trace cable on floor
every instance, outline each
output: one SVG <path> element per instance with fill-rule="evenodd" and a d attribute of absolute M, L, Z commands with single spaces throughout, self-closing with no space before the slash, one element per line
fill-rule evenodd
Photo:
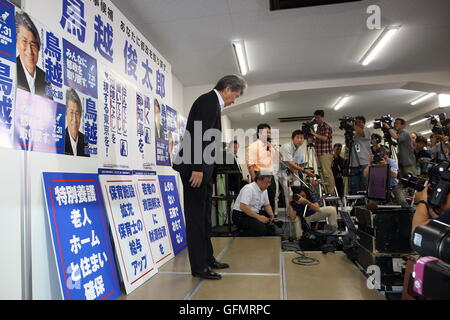
<path fill-rule="evenodd" d="M 294 252 L 299 255 L 299 257 L 293 258 L 292 261 L 295 264 L 303 266 L 313 266 L 321 264 L 319 263 L 321 262 L 317 259 L 310 257 L 306 256 L 303 251 L 298 250 Z"/>

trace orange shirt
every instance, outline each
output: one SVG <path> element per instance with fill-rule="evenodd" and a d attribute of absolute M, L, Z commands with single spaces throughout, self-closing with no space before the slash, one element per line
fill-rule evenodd
<path fill-rule="evenodd" d="M 268 152 L 267 147 L 262 141 L 258 139 L 258 140 L 251 144 L 248 148 L 248 167 L 252 167 L 256 171 L 263 171 L 261 170 L 273 172 L 274 168 L 273 163 L 274 165 L 273 156 L 275 151 L 272 146 Z"/>

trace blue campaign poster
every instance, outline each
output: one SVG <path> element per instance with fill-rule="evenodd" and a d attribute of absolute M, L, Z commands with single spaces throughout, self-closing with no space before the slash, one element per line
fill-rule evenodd
<path fill-rule="evenodd" d="M 4 58 L 12 62 L 16 63 L 16 35 L 15 16 L 15 12 L 14 5 L 5 0 L 0 0 L 0 57 Z"/>
<path fill-rule="evenodd" d="M 116 299 L 121 293 L 108 228 L 107 220 L 97 174 L 57 173 L 43 172 L 44 191 L 46 199 L 49 222 L 52 235 L 54 249 L 59 275 L 62 295 L 65 300 L 97 300 Z"/>
<path fill-rule="evenodd" d="M 80 91 L 94 98 L 98 97 L 97 88 L 98 81 L 97 68 L 97 60 L 66 40 L 64 38 L 63 45 L 64 79 L 64 84 Z"/>
<path fill-rule="evenodd" d="M 165 176 L 159 174 L 159 181 L 165 212 L 174 253 L 176 255 L 185 249 L 187 246 L 186 234 L 184 218 L 180 204 L 178 191 L 175 176 L 171 175 Z"/>
<path fill-rule="evenodd" d="M 16 93 L 16 97 L 14 135 L 14 142 L 15 148 L 21 150 L 36 151 L 50 153 L 64 154 L 65 142 L 65 105 L 53 101 L 37 95 L 32 94 L 28 92 L 18 88 Z"/>

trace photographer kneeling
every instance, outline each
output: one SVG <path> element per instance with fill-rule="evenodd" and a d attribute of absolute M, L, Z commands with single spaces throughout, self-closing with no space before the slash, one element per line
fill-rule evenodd
<path fill-rule="evenodd" d="M 245 236 L 271 236 L 275 235 L 274 223 L 275 219 L 269 200 L 267 190 L 272 181 L 272 175 L 264 172 L 258 172 L 255 177 L 255 181 L 244 186 L 241 190 L 234 204 L 232 217 L 233 219 L 233 223 L 242 230 Z"/>
<path fill-rule="evenodd" d="M 321 208 L 318 202 L 318 198 L 305 187 L 293 186 L 291 187 L 294 196 L 290 196 L 289 216 L 295 223 L 295 228 L 296 238 L 300 239 L 303 233 L 301 222 L 299 217 L 305 217 L 305 222 L 309 224 L 313 222 L 324 220 L 328 217 L 328 224 L 331 225 L 335 232 L 337 229 L 337 212 L 335 207 L 330 206 Z"/>
<path fill-rule="evenodd" d="M 394 195 L 395 200 L 403 207 L 407 207 L 409 206 L 406 199 L 401 187 L 398 182 L 397 178 L 398 174 L 398 166 L 397 162 L 393 159 L 389 157 L 390 154 L 389 149 L 381 145 L 375 152 L 374 156 L 371 156 L 371 160 L 369 165 L 364 171 L 364 176 L 369 178 L 369 171 L 371 167 L 380 166 L 384 166 L 389 165 L 390 174 L 389 181 L 389 189 Z"/>

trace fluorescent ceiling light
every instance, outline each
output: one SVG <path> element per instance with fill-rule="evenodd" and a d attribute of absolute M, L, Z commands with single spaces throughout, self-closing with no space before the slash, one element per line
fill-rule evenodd
<path fill-rule="evenodd" d="M 244 41 L 242 40 L 238 40 L 240 41 L 233 41 L 232 44 L 236 57 L 238 61 L 238 65 L 241 73 L 243 76 L 247 74 L 249 70 L 247 56 L 245 48 Z"/>
<path fill-rule="evenodd" d="M 361 57 L 360 63 L 364 66 L 366 66 L 371 63 L 389 41 L 401 27 L 402 26 L 387 26 L 382 32 L 362 58 Z"/>
<path fill-rule="evenodd" d="M 341 108 L 346 104 L 350 97 L 351 96 L 346 95 L 345 96 L 341 96 L 337 101 L 333 108 L 334 108 L 335 111 L 339 110 Z"/>
<path fill-rule="evenodd" d="M 425 135 L 433 133 L 432 132 L 432 130 L 426 130 L 428 131 L 423 131 L 419 133 L 421 135 Z"/>
<path fill-rule="evenodd" d="M 372 128 L 373 127 L 375 122 L 373 121 L 369 123 L 365 126 L 368 128 Z"/>
<path fill-rule="evenodd" d="M 439 94 L 439 107 L 441 108 L 450 107 L 450 95 L 448 94 Z"/>
<path fill-rule="evenodd" d="M 430 119 L 429 118 L 426 118 L 419 120 L 410 124 L 410 126 L 413 126 L 426 121 Z"/>
<path fill-rule="evenodd" d="M 266 104 L 264 103 L 260 103 L 259 106 L 259 111 L 260 115 L 265 115 L 266 111 Z"/>
<path fill-rule="evenodd" d="M 412 106 L 413 104 L 413 106 L 418 104 L 436 95 L 436 93 L 432 92 L 433 93 L 428 93 L 421 96 L 415 100 L 410 103 Z"/>

